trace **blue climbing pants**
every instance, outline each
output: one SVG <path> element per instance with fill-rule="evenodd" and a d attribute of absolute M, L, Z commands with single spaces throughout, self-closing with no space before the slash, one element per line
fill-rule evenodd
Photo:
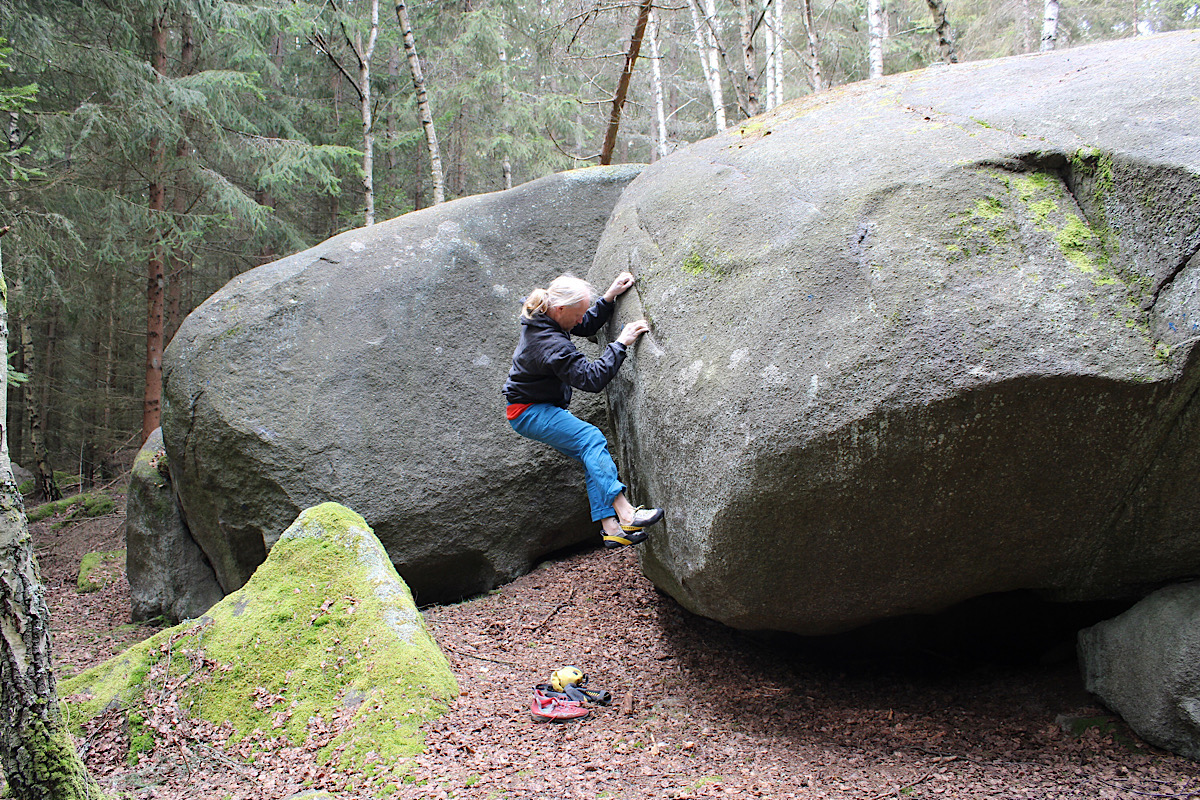
<path fill-rule="evenodd" d="M 539 403 L 530 406 L 509 424 L 520 435 L 550 445 L 562 453 L 582 463 L 586 474 L 586 485 L 593 522 L 616 516 L 613 506 L 614 499 L 627 488 L 619 481 L 616 466 L 609 452 L 607 442 L 602 432 L 595 426 L 578 419 L 567 410 L 551 404 Z"/>

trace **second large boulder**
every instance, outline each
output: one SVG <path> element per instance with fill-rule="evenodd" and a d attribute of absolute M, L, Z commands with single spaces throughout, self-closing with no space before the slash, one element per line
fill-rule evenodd
<path fill-rule="evenodd" d="M 581 469 L 550 449 L 516 436 L 504 419 L 503 385 L 517 337 L 522 294 L 565 271 L 585 272 L 614 203 L 639 166 L 585 169 L 552 176 L 504 192 L 465 198 L 335 237 L 319 246 L 243 274 L 211 297 L 186 319 L 165 355 L 163 432 L 172 477 L 190 530 L 227 593 L 244 584 L 298 510 L 330 499 L 352 507 L 365 517 L 421 603 L 448 600 L 488 589 L 523 573 L 544 553 L 599 535 L 588 514 Z M 576 413 L 602 423 L 603 403 L 580 396 Z"/>

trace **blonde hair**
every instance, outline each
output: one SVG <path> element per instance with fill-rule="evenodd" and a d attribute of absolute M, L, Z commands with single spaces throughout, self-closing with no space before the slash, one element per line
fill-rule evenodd
<path fill-rule="evenodd" d="M 525 318 L 531 318 L 537 314 L 546 314 L 550 309 L 571 306 L 586 300 L 590 305 L 597 295 L 596 290 L 586 281 L 565 273 L 553 280 L 547 288 L 535 288 L 525 300 L 521 315 Z"/>

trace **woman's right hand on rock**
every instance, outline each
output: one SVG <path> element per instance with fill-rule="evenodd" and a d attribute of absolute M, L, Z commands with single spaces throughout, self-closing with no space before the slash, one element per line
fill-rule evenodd
<path fill-rule="evenodd" d="M 623 344 L 627 347 L 632 346 L 640 336 L 650 330 L 647 322 L 643 319 L 626 324 L 622 330 L 621 334 L 617 337 L 617 341 Z"/>

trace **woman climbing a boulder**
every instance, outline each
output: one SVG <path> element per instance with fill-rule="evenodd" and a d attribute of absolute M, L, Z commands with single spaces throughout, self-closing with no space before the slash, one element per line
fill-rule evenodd
<path fill-rule="evenodd" d="M 644 528 L 661 520 L 663 509 L 635 507 L 627 499 L 604 435 L 598 428 L 573 416 L 568 410 L 573 388 L 599 393 L 617 373 L 628 350 L 649 327 L 644 319 L 626 324 L 617 339 L 606 346 L 598 358 L 590 361 L 574 345 L 570 336 L 592 336 L 611 318 L 617 297 L 634 285 L 634 277 L 626 271 L 617 277 L 607 291 L 597 299 L 595 289 L 585 281 L 567 274 L 558 277 L 545 288 L 537 288 L 526 298 L 520 318 L 521 332 L 503 392 L 508 401 L 507 417 L 514 430 L 521 435 L 549 445 L 583 464 L 592 519 L 601 523 L 604 546 L 614 548 L 637 544 L 648 538 Z"/>

